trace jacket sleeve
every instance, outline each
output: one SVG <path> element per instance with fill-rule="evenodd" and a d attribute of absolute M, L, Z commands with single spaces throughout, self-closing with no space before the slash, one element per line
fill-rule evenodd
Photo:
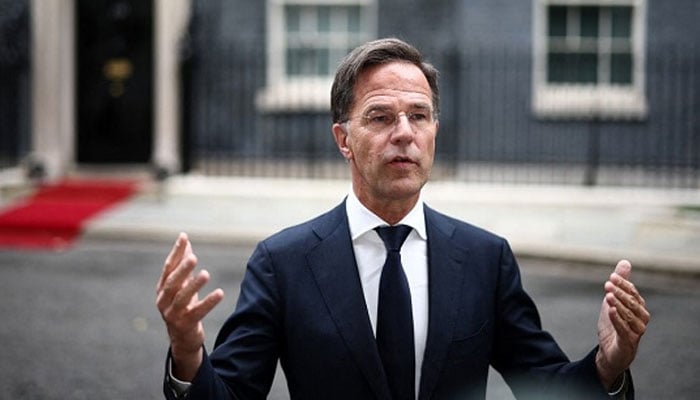
<path fill-rule="evenodd" d="M 242 281 L 236 309 L 223 325 L 217 337 L 213 351 L 208 355 L 205 350 L 201 366 L 191 384 L 185 398 L 189 400 L 212 399 L 222 400 L 231 399 L 265 399 L 272 385 L 279 355 L 279 302 L 272 263 L 265 247 L 261 242 L 252 254 Z M 167 372 L 164 393 L 168 400 L 177 400 L 175 394 L 167 381 Z"/>
<path fill-rule="evenodd" d="M 509 246 L 504 240 L 502 246 L 496 297 L 496 320 L 493 365 L 502 375 L 518 399 L 552 399 L 556 398 L 583 399 L 610 399 L 598 377 L 595 365 L 596 348 L 580 361 L 570 362 L 551 335 L 542 329 L 539 314 L 533 301 L 523 289 L 518 265 Z"/>

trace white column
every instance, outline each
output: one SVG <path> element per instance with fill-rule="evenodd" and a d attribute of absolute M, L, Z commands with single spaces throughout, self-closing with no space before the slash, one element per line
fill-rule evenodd
<path fill-rule="evenodd" d="M 31 71 L 32 83 L 32 115 L 31 119 L 32 157 L 44 166 L 48 179 L 55 179 L 65 174 L 74 165 L 75 124 L 74 120 L 75 108 L 75 86 L 74 77 L 75 55 L 74 47 L 75 33 L 74 0 L 31 0 L 32 31 L 31 40 L 32 67 Z"/>
<path fill-rule="evenodd" d="M 155 58 L 154 134 L 153 161 L 154 165 L 166 169 L 170 172 L 178 171 L 181 161 L 179 155 L 179 120 L 180 112 L 188 112 L 180 109 L 178 77 L 179 47 L 180 42 L 187 28 L 190 9 L 190 0 L 155 0 L 154 4 L 155 20 L 154 38 Z"/>

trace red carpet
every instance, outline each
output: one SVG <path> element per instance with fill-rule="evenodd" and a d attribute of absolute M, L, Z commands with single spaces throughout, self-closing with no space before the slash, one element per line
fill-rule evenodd
<path fill-rule="evenodd" d="M 91 180 L 75 179 L 42 186 L 31 196 L 16 203 L 0 211 L 0 248 L 61 249 L 70 246 L 79 236 L 85 223 L 91 218 L 110 207 L 130 197 L 137 190 L 137 183 L 129 181 L 101 180 Z"/>

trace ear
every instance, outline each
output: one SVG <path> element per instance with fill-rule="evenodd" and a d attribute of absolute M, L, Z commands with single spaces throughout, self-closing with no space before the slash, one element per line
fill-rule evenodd
<path fill-rule="evenodd" d="M 339 123 L 333 123 L 332 129 L 333 135 L 337 146 L 341 154 L 345 159 L 349 161 L 352 157 L 352 152 L 348 145 L 348 133 L 345 126 Z"/>

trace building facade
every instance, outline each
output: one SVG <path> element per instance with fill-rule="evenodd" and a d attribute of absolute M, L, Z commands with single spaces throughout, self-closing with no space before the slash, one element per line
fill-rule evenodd
<path fill-rule="evenodd" d="M 88 45 L 73 37 L 99 15 L 115 21 L 125 9 L 137 16 L 137 2 L 126 1 L 37 0 L 32 2 L 31 144 L 27 153 L 58 175 L 92 161 L 79 153 L 85 133 L 99 131 L 93 141 L 104 148 L 91 160 L 106 164 L 132 162 L 175 173 L 192 170 L 207 174 L 279 175 L 335 177 L 346 171 L 330 134 L 329 91 L 334 68 L 348 50 L 369 39 L 392 36 L 414 43 L 440 71 L 441 100 L 440 129 L 437 146 L 436 177 L 469 181 L 697 187 L 700 182 L 700 45 L 700 3 L 694 0 L 541 0 L 519 1 L 489 0 L 185 0 L 152 2 L 151 86 L 152 108 L 151 133 L 131 150 L 140 156 L 110 160 L 110 150 L 125 142 L 131 127 L 113 122 L 81 129 L 80 106 L 100 103 L 84 94 L 91 89 L 82 83 L 80 46 Z M 139 71 L 127 53 L 100 56 L 103 109 L 129 109 L 117 103 L 128 95 Z M 126 113 L 134 121 L 143 105 Z M 125 35 L 138 29 L 123 23 Z M 143 41 L 125 46 L 134 51 Z M 129 103 L 150 95 L 137 94 Z M 112 140 L 99 136 L 109 130 Z"/>
<path fill-rule="evenodd" d="M 522 1 L 463 0 L 419 1 L 363 0 L 269 0 L 262 2 L 234 1 L 195 1 L 190 29 L 191 79 L 189 136 L 193 139 L 194 165 L 210 173 L 230 173 L 239 169 L 212 160 L 256 158 L 311 159 L 320 164 L 338 159 L 329 131 L 328 90 L 333 69 L 346 50 L 369 38 L 396 36 L 417 45 L 440 70 L 442 106 L 437 160 L 441 176 L 465 180 L 596 184 L 697 186 L 700 151 L 698 84 L 698 51 L 700 3 L 690 0 L 544 0 Z"/>

